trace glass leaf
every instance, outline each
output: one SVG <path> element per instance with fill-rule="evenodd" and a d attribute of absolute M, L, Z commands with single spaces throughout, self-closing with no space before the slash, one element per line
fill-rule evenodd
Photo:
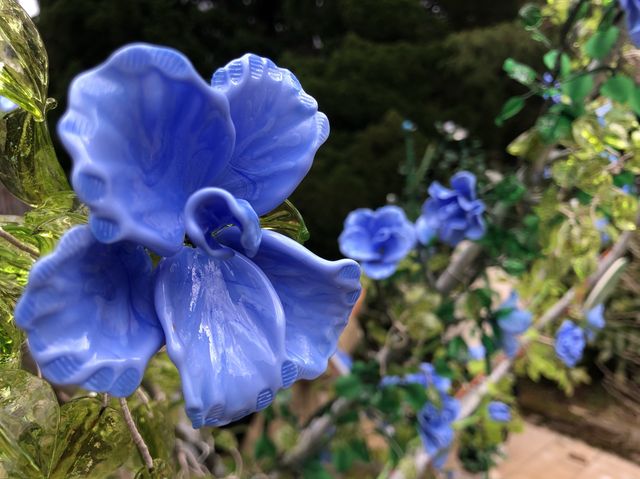
<path fill-rule="evenodd" d="M 289 200 L 284 200 L 286 201 L 270 212 L 260 218 L 261 227 L 265 229 L 272 230 L 291 238 L 301 244 L 308 240 L 310 236 L 309 232 L 300 213 Z"/>
<path fill-rule="evenodd" d="M 0 477 L 14 478 L 39 478 L 46 477 L 45 471 L 50 463 L 50 458 L 55 446 L 54 442 L 55 432 L 58 426 L 60 412 L 56 398 L 48 383 L 22 370 L 4 370 L 0 376 Z"/>
<path fill-rule="evenodd" d="M 30 113 L 39 121 L 43 121 L 47 106 L 48 64 L 47 54 L 40 36 L 33 22 L 16 0 L 0 0 L 0 95 L 4 96 Z"/>
<path fill-rule="evenodd" d="M 101 402 L 95 398 L 80 398 L 64 404 L 60 409 L 60 425 L 56 438 L 55 454 L 51 459 L 51 464 L 55 464 L 49 472 L 48 477 L 52 479 L 66 479 L 96 477 L 105 477 L 117 469 L 128 459 L 132 452 L 132 444 L 130 435 L 121 413 L 110 407 L 103 408 Z"/>
<path fill-rule="evenodd" d="M 18 109 L 0 118 L 0 180 L 12 194 L 29 205 L 37 205 L 43 202 L 54 193 L 70 190 L 67 180 L 62 169 L 57 160 L 51 141 L 46 122 L 36 122 L 33 116 L 23 110 Z"/>

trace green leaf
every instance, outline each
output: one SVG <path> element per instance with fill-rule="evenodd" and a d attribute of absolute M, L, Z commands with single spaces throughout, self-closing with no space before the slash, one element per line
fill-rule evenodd
<path fill-rule="evenodd" d="M 0 0 L 0 95 L 6 97 L 34 116 L 39 121 L 43 121 L 47 102 L 48 70 L 48 60 L 42 40 L 33 22 L 16 0 Z"/>
<path fill-rule="evenodd" d="M 525 104 L 524 98 L 517 96 L 508 99 L 503 106 L 501 111 L 495 121 L 496 126 L 502 126 L 504 121 L 514 116 L 522 110 Z"/>
<path fill-rule="evenodd" d="M 616 26 L 611 26 L 605 30 L 598 31 L 585 43 L 585 52 L 592 58 L 598 60 L 604 59 L 611 51 L 618 39 L 620 31 Z"/>
<path fill-rule="evenodd" d="M 521 7 L 518 14 L 523 23 L 526 28 L 536 28 L 540 26 L 543 18 L 541 10 L 539 6 L 534 4 L 529 3 Z"/>
<path fill-rule="evenodd" d="M 356 458 L 354 453 L 348 445 L 344 445 L 336 448 L 332 452 L 332 461 L 335 468 L 338 472 L 345 472 L 350 469 L 352 464 Z"/>
<path fill-rule="evenodd" d="M 275 459 L 277 454 L 277 450 L 275 444 L 271 440 L 266 434 L 262 434 L 258 439 L 255 444 L 254 451 L 254 455 L 256 459 Z"/>
<path fill-rule="evenodd" d="M 535 80 L 536 78 L 536 72 L 530 67 L 524 64 L 518 62 L 511 58 L 509 58 L 504 61 L 503 67 L 504 71 L 513 79 L 524 85 L 530 86 Z"/>
<path fill-rule="evenodd" d="M 59 409 L 55 394 L 48 383 L 22 370 L 4 370 L 0 376 L 0 477 L 14 478 L 45 478 L 54 451 L 55 435 L 59 420 Z"/>
<path fill-rule="evenodd" d="M 307 463 L 303 470 L 303 479 L 333 479 L 333 476 L 326 471 L 322 465 L 318 460 L 314 460 Z"/>
<path fill-rule="evenodd" d="M 427 393 L 423 385 L 417 384 L 407 384 L 402 387 L 406 394 L 406 400 L 413 409 L 413 410 L 417 412 L 424 406 L 427 401 Z"/>
<path fill-rule="evenodd" d="M 175 473 L 172 469 L 171 465 L 173 461 L 173 451 L 175 443 L 175 431 L 173 427 L 167 427 L 167 419 L 169 416 L 169 411 L 168 406 L 165 402 L 153 401 L 146 403 L 140 400 L 138 396 L 133 396 L 129 401 L 133 417 L 141 435 L 149 448 L 149 452 L 154 459 L 160 461 L 164 472 L 165 477 L 174 477 Z M 154 467 L 154 473 L 158 472 Z"/>
<path fill-rule="evenodd" d="M 563 86 L 564 93 L 571 98 L 572 104 L 581 108 L 584 109 L 584 101 L 585 99 L 593 89 L 594 83 L 593 76 L 590 74 L 580 74 L 564 83 Z"/>
<path fill-rule="evenodd" d="M 34 117 L 24 110 L 18 109 L 0 118 L 0 180 L 14 196 L 31 205 L 39 205 L 51 196 L 59 192 L 70 190 L 69 186 L 64 173 L 57 160 L 45 121 L 36 122 Z"/>
<path fill-rule="evenodd" d="M 129 457 L 134 450 L 129 431 L 123 419 L 121 412 L 109 407 L 103 408 L 101 402 L 96 398 L 81 398 L 70 401 L 60 408 L 60 424 L 56 437 L 55 453 L 52 459 L 53 466 L 48 476 L 52 479 L 68 479 L 94 477 L 103 477 L 119 468 Z"/>
<path fill-rule="evenodd" d="M 617 102 L 624 103 L 628 101 L 634 95 L 635 89 L 634 81 L 628 76 L 621 74 L 617 74 L 608 79 L 602 86 L 600 90 L 601 94 Z"/>
<path fill-rule="evenodd" d="M 556 63 L 558 58 L 559 52 L 559 51 L 554 49 L 547 52 L 543 57 L 543 61 L 548 70 L 554 70 L 556 67 Z"/>
<path fill-rule="evenodd" d="M 262 228 L 275 231 L 289 237 L 302 244 L 309 239 L 310 235 L 308 230 L 300 213 L 290 201 L 286 200 L 285 202 L 270 212 L 260 218 L 260 223 Z"/>
<path fill-rule="evenodd" d="M 568 117 L 561 113 L 551 111 L 537 119 L 536 128 L 543 141 L 548 144 L 554 143 L 563 138 L 567 138 L 571 133 L 571 121 Z"/>
<path fill-rule="evenodd" d="M 353 375 L 343 376 L 339 377 L 335 382 L 335 386 L 336 394 L 349 399 L 353 399 L 358 397 L 363 389 L 363 385 L 358 377 L 352 374 Z"/>

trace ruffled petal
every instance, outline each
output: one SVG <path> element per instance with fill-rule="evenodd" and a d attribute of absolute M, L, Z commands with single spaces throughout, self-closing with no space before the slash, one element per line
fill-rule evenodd
<path fill-rule="evenodd" d="M 340 250 L 345 256 L 359 261 L 368 261 L 380 259 L 380 253 L 374 249 L 371 239 L 371 234 L 363 228 L 358 226 L 352 226 L 343 231 L 340 236 L 338 241 Z"/>
<path fill-rule="evenodd" d="M 368 277 L 372 279 L 377 280 L 385 279 L 389 277 L 396 271 L 397 267 L 397 262 L 386 263 L 382 262 L 370 262 L 366 261 L 362 263 L 362 268 L 364 272 Z"/>
<path fill-rule="evenodd" d="M 214 236 L 215 232 L 227 226 L 237 226 L 241 232 L 240 244 L 242 252 L 247 256 L 252 257 L 256 254 L 262 235 L 259 218 L 251 206 L 247 201 L 235 198 L 228 192 L 219 188 L 204 188 L 191 195 L 185 208 L 185 216 L 186 232 L 193 243 L 211 256 L 226 259 L 234 254 L 232 250 L 220 244 Z"/>
<path fill-rule="evenodd" d="M 184 247 L 177 255 L 162 260 L 158 267 L 155 290 L 155 306 L 166 336 L 168 354 L 180 372 L 187 413 L 195 428 L 205 425 L 223 425 L 269 405 L 278 389 L 286 385 L 289 372 L 285 349 L 285 317 L 278 295 L 265 275 L 252 261 L 238 253 L 226 260 L 216 259 L 197 249 Z"/>
<path fill-rule="evenodd" d="M 437 229 L 432 226 L 433 222 L 428 221 L 425 216 L 420 216 L 415 224 L 415 228 L 417 240 L 423 245 L 428 245 L 435 237 L 437 233 Z"/>
<path fill-rule="evenodd" d="M 31 271 L 26 289 L 16 308 L 15 315 L 17 324 L 27 332 L 30 349 L 45 377 L 57 384 L 76 384 L 93 391 L 106 392 L 116 396 L 128 396 L 138 387 L 149 358 L 163 345 L 164 337 L 154 309 L 151 261 L 144 249 L 131 243 L 121 243 L 106 245 L 95 240 L 87 226 L 78 226 L 70 230 L 63 236 L 54 252 L 36 263 Z"/>
<path fill-rule="evenodd" d="M 270 231 L 263 231 L 263 238 L 258 252 L 252 261 L 266 274 L 278 295 L 284 308 L 286 319 L 286 346 L 288 358 L 297 366 L 297 379 L 314 379 L 326 370 L 328 358 L 336 351 L 338 338 L 346 325 L 352 309 L 360 293 L 360 267 L 352 260 L 327 261 L 315 255 L 298 243 L 280 234 Z M 234 248 L 238 245 L 238 232 L 232 228 L 221 233 L 221 240 Z"/>
<path fill-rule="evenodd" d="M 327 138 L 329 133 L 329 123 L 325 115 L 318 112 L 316 100 L 304 92 L 295 76 L 287 70 L 276 66 L 271 60 L 252 54 L 247 54 L 215 72 L 212 79 L 212 88 L 228 97 L 232 117 L 236 132 L 235 148 L 229 166 L 212 184 L 227 190 L 236 197 L 248 200 L 259 215 L 265 214 L 283 202 L 295 189 L 310 169 L 316 151 Z"/>
<path fill-rule="evenodd" d="M 465 171 L 461 171 L 453 176 L 450 181 L 451 187 L 457 192 L 462 195 L 465 199 L 470 200 L 475 200 L 476 196 L 476 177 L 472 173 Z"/>
<path fill-rule="evenodd" d="M 375 218 L 375 213 L 373 210 L 366 208 L 359 208 L 349 213 L 345 220 L 344 225 L 344 230 L 353 227 L 359 227 L 363 229 L 368 231 L 372 229 Z"/>
<path fill-rule="evenodd" d="M 162 255 L 173 254 L 182 246 L 184 235 L 183 212 L 188 197 L 197 190 L 208 185 L 227 165 L 234 143 L 234 130 L 225 96 L 209 87 L 199 76 L 185 57 L 171 49 L 142 44 L 135 44 L 116 51 L 104 64 L 77 77 L 72 84 L 69 93 L 69 106 L 58 127 L 60 138 L 73 159 L 72 183 L 80 199 L 89 205 L 91 230 L 99 241 L 110 243 L 126 239 L 142 244 Z"/>

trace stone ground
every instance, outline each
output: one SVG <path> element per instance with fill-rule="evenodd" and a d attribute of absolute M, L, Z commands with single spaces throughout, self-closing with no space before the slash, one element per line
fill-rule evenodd
<path fill-rule="evenodd" d="M 526 422 L 524 431 L 518 434 L 512 434 L 506 445 L 506 459 L 490 474 L 490 479 L 640 479 L 640 466 L 612 454 L 588 445 L 582 441 L 562 435 L 549 429 Z M 455 473 L 456 479 L 474 479 L 481 477 L 462 473 Z"/>

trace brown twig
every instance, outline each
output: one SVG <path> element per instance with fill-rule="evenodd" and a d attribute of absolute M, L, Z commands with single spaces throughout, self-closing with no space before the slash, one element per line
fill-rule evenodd
<path fill-rule="evenodd" d="M 124 419 L 130 432 L 132 438 L 145 464 L 146 468 L 150 471 L 152 471 L 154 467 L 153 463 L 153 459 L 145 442 L 137 428 L 130 412 L 126 398 L 119 398 L 119 402 L 121 407 Z"/>
<path fill-rule="evenodd" d="M 39 252 L 35 249 L 21 242 L 15 237 L 0 227 L 0 237 L 22 251 L 25 252 L 35 259 L 39 259 Z"/>

